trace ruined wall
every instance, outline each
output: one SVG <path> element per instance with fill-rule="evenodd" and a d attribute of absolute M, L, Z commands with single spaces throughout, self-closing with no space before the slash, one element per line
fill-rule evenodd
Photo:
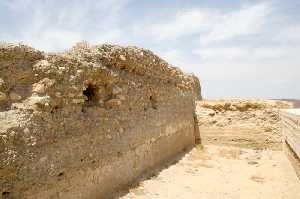
<path fill-rule="evenodd" d="M 198 84 L 195 77 L 185 75 L 179 70 L 171 66 L 148 50 L 132 47 L 123 47 L 112 45 L 89 46 L 85 44 L 81 44 L 64 53 L 58 54 L 47 54 L 26 46 L 3 43 L 0 48 L 0 184 L 2 197 L 13 198 L 100 198 L 106 196 L 136 179 L 139 175 L 167 160 L 183 149 L 193 145 L 195 141 L 194 100 L 197 95 L 195 88 Z"/>
<path fill-rule="evenodd" d="M 286 153 L 294 166 L 299 177 L 300 179 L 300 109 L 287 109 L 280 111 L 280 113 L 282 120 L 282 131 L 284 143 L 284 146 Z"/>
<path fill-rule="evenodd" d="M 205 100 L 197 102 L 197 106 L 196 111 L 198 118 L 201 135 L 202 140 L 204 144 L 211 144 L 230 145 L 249 148 L 264 149 L 271 149 L 282 150 L 282 145 L 281 124 L 280 122 L 279 109 L 292 107 L 291 103 L 283 101 L 275 100 L 247 99 L 223 99 L 219 100 Z"/>

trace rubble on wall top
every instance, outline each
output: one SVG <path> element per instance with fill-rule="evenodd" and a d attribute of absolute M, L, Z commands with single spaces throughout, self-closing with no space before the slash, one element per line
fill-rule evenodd
<path fill-rule="evenodd" d="M 123 47 L 118 45 L 106 44 L 90 46 L 86 42 L 81 42 L 69 50 L 63 53 L 45 53 L 28 46 L 21 44 L 6 43 L 2 42 L 0 45 L 0 61 L 11 60 L 17 61 L 23 59 L 27 61 L 40 61 L 45 60 L 52 63 L 74 61 L 81 64 L 96 65 L 100 67 L 102 66 L 110 68 L 114 68 L 120 70 L 124 70 L 151 78 L 161 80 L 167 83 L 170 82 L 175 83 L 179 88 L 189 89 L 193 88 L 195 84 L 195 78 L 191 75 L 184 74 L 180 69 L 169 64 L 149 50 L 132 46 Z"/>

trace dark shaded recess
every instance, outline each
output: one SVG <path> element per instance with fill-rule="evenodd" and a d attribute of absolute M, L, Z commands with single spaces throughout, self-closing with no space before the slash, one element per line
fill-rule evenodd
<path fill-rule="evenodd" d="M 84 94 L 87 98 L 87 101 L 92 101 L 96 100 L 97 96 L 97 88 L 95 84 L 90 84 L 92 83 L 88 84 L 87 88 L 83 91 L 83 96 Z"/>
<path fill-rule="evenodd" d="M 5 198 L 9 196 L 10 192 L 6 191 L 3 191 L 2 194 L 3 197 Z"/>
<path fill-rule="evenodd" d="M 151 107 L 156 110 L 158 108 L 157 105 L 157 100 L 152 96 L 149 97 L 151 103 Z"/>
<path fill-rule="evenodd" d="M 59 108 L 58 106 L 54 106 L 51 110 L 50 112 L 52 113 L 56 112 Z"/>

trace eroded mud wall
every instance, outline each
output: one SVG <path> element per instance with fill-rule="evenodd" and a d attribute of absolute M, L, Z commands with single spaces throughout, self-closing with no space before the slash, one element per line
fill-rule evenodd
<path fill-rule="evenodd" d="M 0 169 L 1 176 L 0 181 L 2 197 L 15 198 L 99 198 L 106 196 L 131 182 L 144 172 L 158 165 L 167 160 L 185 148 L 193 145 L 195 141 L 194 101 L 197 96 L 195 89 L 198 84 L 195 78 L 184 74 L 179 70 L 171 66 L 149 51 L 135 47 L 123 47 L 111 45 L 89 46 L 83 43 L 67 52 L 59 54 L 47 54 L 23 45 L 1 44 L 0 49 Z"/>

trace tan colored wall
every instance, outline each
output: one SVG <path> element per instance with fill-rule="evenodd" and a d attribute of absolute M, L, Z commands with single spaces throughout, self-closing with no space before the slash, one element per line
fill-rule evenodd
<path fill-rule="evenodd" d="M 281 111 L 280 110 L 280 114 L 282 119 L 282 131 L 284 142 L 284 147 L 287 154 L 292 163 L 295 168 L 298 175 L 300 178 L 300 109 L 286 109 Z"/>
<path fill-rule="evenodd" d="M 195 77 L 187 76 L 177 69 L 171 66 L 149 51 L 135 47 L 123 47 L 111 45 L 89 46 L 77 47 L 63 54 L 47 54 L 23 45 L 6 44 L 0 48 L 0 77 L 1 81 L 0 90 L 2 97 L 0 101 L 0 186 L 2 197 L 15 198 L 105 198 L 121 188 L 125 187 L 142 174 L 168 160 L 184 149 L 193 146 L 195 142 L 196 132 L 194 115 L 195 105 Z"/>
<path fill-rule="evenodd" d="M 291 147 L 298 156 L 299 158 L 300 156 L 300 109 L 287 109 L 281 111 L 282 124 L 282 128 L 283 138 Z"/>
<path fill-rule="evenodd" d="M 290 103 L 284 101 L 255 99 L 221 99 L 219 100 L 205 100 L 197 102 L 196 112 L 198 117 L 202 141 L 203 144 L 212 144 L 227 145 L 250 148 L 261 149 L 266 149 L 281 150 L 282 148 L 281 121 L 280 123 L 279 109 L 292 107 Z"/>

